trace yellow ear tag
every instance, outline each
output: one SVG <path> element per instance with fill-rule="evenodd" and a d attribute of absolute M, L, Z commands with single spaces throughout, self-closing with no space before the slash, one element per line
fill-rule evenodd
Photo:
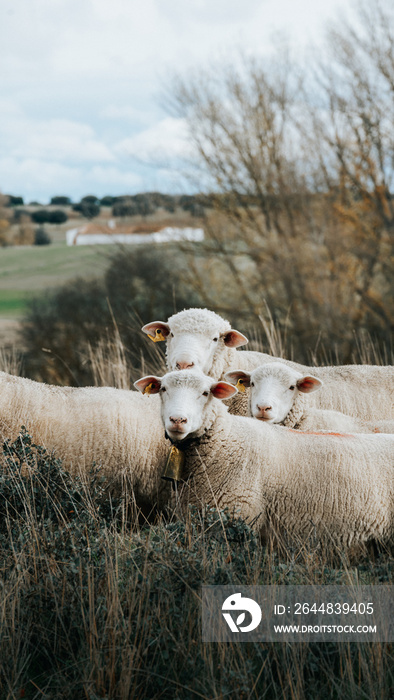
<path fill-rule="evenodd" d="M 151 394 L 152 392 L 153 386 L 154 388 L 154 384 L 155 383 L 151 382 L 145 388 L 143 392 L 143 394 Z"/>
<path fill-rule="evenodd" d="M 152 335 L 148 333 L 148 337 L 154 342 L 156 343 L 157 342 L 164 341 L 165 339 L 164 337 L 161 329 L 157 328 L 155 332 L 155 335 Z"/>
<path fill-rule="evenodd" d="M 244 393 L 246 390 L 244 384 L 244 380 L 242 379 L 238 379 L 236 386 L 239 392 Z"/>

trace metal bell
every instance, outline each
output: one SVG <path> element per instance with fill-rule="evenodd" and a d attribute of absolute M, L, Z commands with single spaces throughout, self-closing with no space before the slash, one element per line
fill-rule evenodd
<path fill-rule="evenodd" d="M 185 462 L 185 454 L 180 449 L 173 445 L 168 456 L 162 478 L 173 482 L 173 486 L 177 482 L 181 481 L 182 473 Z"/>

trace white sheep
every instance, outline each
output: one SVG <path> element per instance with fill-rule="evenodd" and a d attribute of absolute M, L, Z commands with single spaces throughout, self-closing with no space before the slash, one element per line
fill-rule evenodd
<path fill-rule="evenodd" d="M 272 362 L 261 366 L 250 372 L 242 370 L 232 370 L 224 375 L 224 380 L 234 384 L 241 393 L 249 387 L 248 413 L 250 417 L 270 423 L 280 424 L 287 427 L 305 431 L 322 430 L 328 430 L 357 433 L 379 432 L 394 433 L 394 421 L 363 421 L 336 411 L 320 409 L 309 405 L 307 394 L 322 388 L 324 382 L 312 375 L 304 375 L 281 362 Z"/>
<path fill-rule="evenodd" d="M 247 338 L 237 330 L 232 329 L 229 323 L 217 314 L 206 309 L 186 309 L 170 317 L 167 322 L 157 321 L 146 324 L 142 329 L 154 342 L 161 340 L 167 340 L 166 354 L 168 370 L 197 368 L 215 379 L 223 378 L 224 374 L 234 368 L 251 371 L 260 365 L 280 359 L 261 352 L 245 351 L 238 352 L 237 348 L 248 343 Z M 390 366 L 357 365 L 310 367 L 282 359 L 282 362 L 305 375 L 312 374 L 324 382 L 326 389 L 311 396 L 310 404 L 323 409 L 336 410 L 362 420 L 394 420 L 394 368 Z M 231 412 L 247 415 L 247 402 L 243 401 L 243 397 L 236 397 L 231 406 Z"/>
<path fill-rule="evenodd" d="M 149 376 L 138 380 L 134 385 L 143 392 L 148 384 L 153 393 L 160 393 L 162 420 L 169 437 L 185 454 L 183 483 L 180 487 L 180 498 L 199 505 L 204 502 L 220 508 L 226 507 L 236 512 L 264 534 L 272 523 L 292 535 L 307 537 L 312 533 L 346 547 L 373 540 L 391 542 L 394 534 L 394 435 L 345 435 L 306 433 L 264 423 L 248 418 L 229 414 L 226 406 L 216 399 L 230 398 L 237 389 L 224 381 L 217 382 L 196 370 L 170 372 L 163 377 Z"/>
<path fill-rule="evenodd" d="M 160 400 L 154 396 L 148 402 L 137 392 L 105 387 L 88 387 L 78 388 L 51 386 L 0 372 L 0 438 L 15 440 L 22 425 L 26 426 L 36 443 L 54 451 L 68 471 L 75 473 L 88 470 L 94 461 L 102 468 L 101 472 L 116 489 L 120 486 L 124 477 L 132 487 L 137 505 L 150 507 L 157 502 L 165 501 L 170 488 L 162 481 L 161 476 L 168 451 L 160 417 Z"/>

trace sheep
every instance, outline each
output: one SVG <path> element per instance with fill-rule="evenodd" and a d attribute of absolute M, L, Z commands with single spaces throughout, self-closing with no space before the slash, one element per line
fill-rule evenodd
<path fill-rule="evenodd" d="M 310 404 L 322 409 L 336 410 L 362 420 L 377 420 L 394 419 L 394 370 L 392 366 L 353 365 L 339 366 L 310 367 L 259 352 L 247 351 L 237 352 L 237 348 L 248 343 L 247 338 L 240 332 L 231 328 L 229 322 L 210 310 L 193 308 L 184 310 L 171 316 L 167 322 L 157 321 L 146 324 L 142 329 L 153 341 L 167 340 L 166 356 L 168 370 L 197 368 L 215 379 L 223 378 L 224 374 L 234 368 L 251 371 L 260 365 L 279 360 L 305 375 L 312 374 L 324 382 L 326 390 L 311 397 Z M 247 416 L 247 403 L 241 395 L 231 401 L 231 412 Z"/>
<path fill-rule="evenodd" d="M 155 395 L 148 404 L 138 392 L 105 387 L 90 387 L 76 388 L 52 386 L 0 372 L 0 437 L 14 440 L 23 424 L 31 434 L 35 442 L 54 452 L 62 461 L 65 468 L 72 473 L 85 472 L 91 467 L 93 462 L 102 469 L 102 473 L 117 490 L 121 485 L 122 480 L 125 476 L 132 487 L 137 505 L 145 509 L 161 501 L 165 502 L 170 489 L 160 478 L 168 450 L 164 437 L 160 417 L 160 400 Z"/>
<path fill-rule="evenodd" d="M 287 427 L 305 431 L 322 430 L 330 430 L 356 433 L 381 432 L 394 433 L 394 421 L 363 421 L 336 411 L 319 409 L 308 405 L 306 394 L 319 390 L 323 385 L 323 381 L 312 375 L 304 375 L 281 362 L 272 362 L 261 366 L 250 372 L 239 370 L 233 370 L 224 374 L 224 380 L 233 384 L 243 393 L 249 387 L 248 415 L 253 418 L 271 423 L 280 424 Z"/>
<path fill-rule="evenodd" d="M 350 547 L 374 540 L 389 543 L 394 535 L 394 435 L 362 435 L 318 433 L 306 433 L 230 414 L 226 406 L 216 399 L 229 399 L 237 390 L 229 383 L 214 380 L 197 370 L 168 372 L 164 377 L 149 376 L 138 379 L 134 386 L 143 392 L 148 384 L 152 393 L 160 393 L 162 421 L 168 436 L 185 454 L 185 464 L 178 497 L 198 505 L 205 503 L 235 511 L 264 536 L 273 521 L 281 531 L 305 538 L 312 533 L 322 540 L 327 538 L 342 547 Z"/>

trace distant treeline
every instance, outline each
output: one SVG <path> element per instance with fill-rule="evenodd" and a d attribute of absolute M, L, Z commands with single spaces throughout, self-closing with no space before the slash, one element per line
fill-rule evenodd
<path fill-rule="evenodd" d="M 205 209 L 213 206 L 213 196 L 197 194 L 170 195 L 157 192 L 148 192 L 131 195 L 113 196 L 107 195 L 101 198 L 91 195 L 84 196 L 79 202 L 73 203 L 70 197 L 61 195 L 53 196 L 48 206 L 59 206 L 70 208 L 74 211 L 79 212 L 86 218 L 91 219 L 99 215 L 102 207 L 111 208 L 114 217 L 139 216 L 147 216 L 153 214 L 160 208 L 173 214 L 178 208 L 189 212 L 193 216 L 199 217 L 203 215 Z M 33 201 L 28 205 L 41 208 L 34 211 L 27 211 L 19 208 L 26 205 L 22 196 L 6 195 L 7 199 L 6 207 L 15 209 L 14 214 L 14 220 L 18 221 L 22 215 L 28 216 L 36 223 L 62 223 L 69 218 L 67 212 L 63 210 L 48 210 L 41 206 L 39 202 Z"/>

